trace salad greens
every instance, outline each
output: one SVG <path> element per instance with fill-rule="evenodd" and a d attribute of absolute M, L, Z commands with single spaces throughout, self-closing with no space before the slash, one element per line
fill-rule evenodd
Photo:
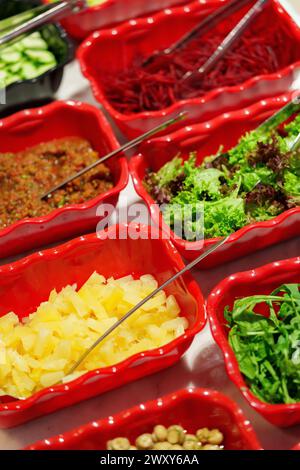
<path fill-rule="evenodd" d="M 280 286 L 269 295 L 257 295 L 236 300 L 231 312 L 228 306 L 225 310 L 225 317 L 230 327 L 229 338 L 229 343 L 235 354 L 241 371 L 254 395 L 264 402 L 276 404 L 283 403 L 287 404 L 300 402 L 300 284 L 288 284 Z M 267 317 L 255 312 L 255 308 L 262 303 L 268 308 Z"/>
<path fill-rule="evenodd" d="M 241 138 L 237 146 L 225 153 L 221 148 L 217 154 L 206 158 L 199 167 L 196 163 L 196 153 L 192 153 L 185 163 L 179 155 L 166 164 L 156 173 L 149 171 L 145 177 L 144 184 L 147 190 L 159 204 L 164 204 L 163 212 L 172 229 L 176 231 L 176 220 L 183 215 L 185 206 L 189 205 L 195 209 L 202 203 L 204 210 L 204 220 L 193 218 L 189 222 L 193 226 L 192 237 L 202 229 L 206 238 L 226 236 L 250 223 L 272 219 L 286 210 L 300 205 L 300 151 L 289 152 L 289 144 L 300 131 L 300 115 L 296 115 L 293 120 L 281 126 L 276 130 L 267 131 L 263 129 L 258 129 L 247 134 Z M 193 237 L 186 239 L 193 241 Z"/>

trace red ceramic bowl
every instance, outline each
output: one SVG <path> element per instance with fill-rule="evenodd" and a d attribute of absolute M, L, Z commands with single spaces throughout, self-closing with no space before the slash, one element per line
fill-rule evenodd
<path fill-rule="evenodd" d="M 109 418 L 93 422 L 62 435 L 41 441 L 28 447 L 29 450 L 105 450 L 107 441 L 119 436 L 126 436 L 133 442 L 140 434 L 152 432 L 153 427 L 158 423 L 162 423 L 167 426 L 174 424 L 180 424 L 191 433 L 202 427 L 217 428 L 221 430 L 225 436 L 224 445 L 227 450 L 260 450 L 261 447 L 249 422 L 234 402 L 221 393 L 210 390 L 190 388 L 176 392 L 170 395 L 140 405 Z"/>
<path fill-rule="evenodd" d="M 264 97 L 283 93 L 288 90 L 294 79 L 294 71 L 300 62 L 295 63 L 284 69 L 273 74 L 257 76 L 238 86 L 215 89 L 203 97 L 180 101 L 170 107 L 160 111 L 138 113 L 131 115 L 126 115 L 117 111 L 106 98 L 100 77 L 112 72 L 118 73 L 131 64 L 134 57 L 142 55 L 147 56 L 158 49 L 162 49 L 168 46 L 197 24 L 204 17 L 222 4 L 223 0 L 198 0 L 188 5 L 162 11 L 153 17 L 133 20 L 111 29 L 96 32 L 87 39 L 78 50 L 78 56 L 84 75 L 90 80 L 95 97 L 105 108 L 125 135 L 130 139 L 160 124 L 163 118 L 171 118 L 183 111 L 188 112 L 190 122 L 203 122 L 222 112 L 247 106 L 254 101 Z M 268 21 L 275 21 L 285 25 L 287 33 L 294 38 L 296 48 L 300 41 L 300 29 L 282 7 L 277 0 L 272 0 L 269 7 L 270 11 L 264 13 Z"/>
<path fill-rule="evenodd" d="M 183 261 L 171 242 L 163 240 L 159 237 L 150 239 L 150 227 L 144 226 L 135 228 L 145 239 L 124 239 L 126 234 L 126 226 L 110 226 L 106 233 L 106 239 L 102 240 L 103 232 L 78 238 L 54 249 L 36 253 L 15 263 L 0 267 L 0 316 L 12 310 L 21 318 L 36 310 L 39 304 L 47 299 L 52 289 L 61 290 L 64 286 L 76 283 L 80 287 L 95 270 L 107 277 L 113 276 L 117 278 L 130 274 L 137 276 L 150 273 L 155 276 L 160 284 L 185 266 Z M 44 415 L 107 391 L 172 365 L 177 362 L 190 345 L 195 335 L 206 325 L 206 315 L 202 293 L 190 274 L 185 274 L 183 280 L 176 281 L 165 290 L 170 294 L 174 294 L 181 308 L 182 314 L 189 320 L 189 327 L 182 336 L 161 348 L 137 354 L 114 366 L 92 371 L 65 385 L 59 385 L 39 391 L 26 400 L 16 400 L 0 404 L 0 427 L 12 427 L 39 416 Z"/>
<path fill-rule="evenodd" d="M 146 169 L 150 168 L 156 171 L 180 152 L 185 159 L 191 151 L 198 151 L 198 163 L 201 163 L 204 157 L 216 153 L 222 144 L 225 151 L 233 147 L 244 133 L 254 128 L 265 119 L 284 105 L 291 97 L 291 93 L 280 97 L 263 100 L 250 107 L 241 110 L 223 114 L 216 118 L 205 123 L 186 127 L 169 135 L 145 143 L 141 149 L 141 154 L 131 159 L 130 164 L 130 170 L 136 191 L 146 203 L 151 213 L 152 218 L 156 224 L 167 230 L 167 226 L 163 220 L 158 206 L 154 202 L 143 186 L 143 181 Z M 300 208 L 294 208 L 269 221 L 256 223 L 248 225 L 231 235 L 230 240 L 215 253 L 201 263 L 201 269 L 210 268 L 246 255 L 253 251 L 258 250 L 300 234 Z M 194 259 L 204 248 L 208 248 L 218 240 L 216 239 L 208 239 L 204 242 L 187 242 L 171 232 L 171 238 L 175 246 L 186 259 Z"/>
<path fill-rule="evenodd" d="M 91 33 L 98 29 L 105 28 L 130 19 L 139 16 L 145 15 L 164 8 L 168 8 L 177 4 L 182 3 L 187 0 L 153 0 L 150 2 L 146 0 L 103 0 L 101 4 L 90 7 L 83 12 L 69 17 L 62 22 L 69 34 L 75 38 L 81 40 L 85 38 Z M 41 0 L 45 3 L 50 3 L 50 0 Z"/>
<path fill-rule="evenodd" d="M 228 330 L 224 316 L 224 309 L 227 305 L 231 308 L 237 298 L 259 294 L 269 294 L 277 287 L 285 283 L 294 283 L 300 281 L 300 257 L 296 258 L 272 263 L 257 269 L 232 275 L 224 280 L 213 290 L 208 299 L 207 304 L 207 310 L 209 317 L 212 333 L 215 340 L 223 352 L 226 369 L 229 377 L 241 391 L 244 397 L 254 409 L 258 412 L 266 419 L 276 426 L 285 427 L 294 425 L 300 422 L 300 403 L 285 405 L 287 404 L 269 404 L 261 401 L 250 391 L 239 369 L 238 363 L 232 350 L 228 342 Z"/>
<path fill-rule="evenodd" d="M 77 102 L 67 101 L 69 102 L 57 102 L 41 108 L 23 111 L 0 121 L 0 152 L 17 152 L 32 146 L 55 139 L 73 136 L 81 137 L 89 140 L 94 148 L 98 151 L 100 155 L 104 155 L 110 151 L 119 147 L 119 143 L 116 139 L 110 126 L 101 111 L 89 105 Z M 24 219 L 0 231 L 0 257 L 3 258 L 48 244 L 66 239 L 89 231 L 93 231 L 100 219 L 96 214 L 97 207 L 103 202 L 116 206 L 120 191 L 126 187 L 128 180 L 128 167 L 125 158 L 116 158 L 106 162 L 112 173 L 115 185 L 113 189 L 93 199 L 78 205 L 70 205 L 53 211 L 48 215 L 38 218 Z"/>

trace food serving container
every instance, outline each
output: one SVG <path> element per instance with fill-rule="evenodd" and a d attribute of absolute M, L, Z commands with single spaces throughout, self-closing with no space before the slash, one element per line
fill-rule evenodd
<path fill-rule="evenodd" d="M 244 133 L 255 128 L 269 116 L 286 104 L 292 97 L 292 93 L 261 101 L 247 108 L 237 111 L 225 113 L 208 122 L 183 128 L 169 135 L 154 139 L 144 144 L 139 155 L 132 158 L 130 162 L 130 170 L 136 191 L 145 202 L 150 211 L 152 220 L 164 230 L 170 232 L 171 239 L 181 254 L 187 259 L 194 259 L 204 249 L 216 243 L 217 238 L 194 242 L 188 242 L 177 236 L 167 226 L 163 219 L 159 208 L 144 187 L 143 180 L 147 169 L 157 170 L 179 153 L 186 159 L 190 151 L 198 151 L 198 163 L 200 164 L 204 157 L 216 153 L 222 144 L 225 151 L 233 147 Z M 300 207 L 286 211 L 272 220 L 250 224 L 233 233 L 227 242 L 201 264 L 201 269 L 213 267 L 243 256 L 258 250 L 300 234 Z"/>
<path fill-rule="evenodd" d="M 104 0 L 98 5 L 89 7 L 84 11 L 69 17 L 61 22 L 71 36 L 79 40 L 86 38 L 89 34 L 98 29 L 105 28 L 138 16 L 142 16 L 164 8 L 168 8 L 175 5 L 185 2 L 187 0 L 153 0 L 150 2 L 146 0 L 132 0 L 128 1 L 120 0 Z M 50 3 L 52 0 L 41 0 L 45 3 Z"/>
<path fill-rule="evenodd" d="M 18 152 L 40 143 L 72 136 L 80 137 L 88 140 L 96 151 L 101 155 L 118 148 L 119 144 L 114 135 L 110 126 L 101 111 L 92 106 L 78 102 L 70 101 L 66 102 L 55 102 L 44 107 L 23 111 L 0 121 L 0 152 Z M 69 205 L 53 211 L 44 217 L 24 219 L 0 230 L 0 258 L 4 258 L 45 245 L 72 237 L 86 232 L 95 230 L 97 224 L 101 219 L 96 213 L 98 207 L 103 203 L 116 205 L 120 191 L 126 187 L 128 180 L 128 167 L 125 159 L 116 157 L 107 162 L 107 166 L 110 168 L 115 186 L 110 190 L 93 199 L 77 205 Z"/>
<path fill-rule="evenodd" d="M 64 286 L 76 284 L 80 288 L 95 270 L 107 278 L 112 276 L 118 278 L 131 274 L 138 277 L 144 274 L 152 274 L 160 284 L 184 267 L 183 261 L 171 242 L 163 240 L 160 236 L 151 238 L 151 233 L 160 233 L 151 231 L 150 227 L 131 224 L 131 229 L 140 236 L 128 237 L 128 226 L 110 226 L 107 231 L 81 237 L 56 248 L 34 254 L 24 259 L 0 268 L 0 294 L 1 298 L 0 315 L 13 311 L 21 318 L 36 310 L 40 303 L 48 299 L 52 289 L 61 290 Z M 135 355 L 114 366 L 92 371 L 67 384 L 54 386 L 38 392 L 27 399 L 10 401 L 0 404 L 0 427 L 12 427 L 39 416 L 44 415 L 107 391 L 170 366 L 177 362 L 190 345 L 195 335 L 205 326 L 206 316 L 203 297 L 200 289 L 189 273 L 167 288 L 166 292 L 175 296 L 181 308 L 181 314 L 189 320 L 189 326 L 183 335 L 163 347 Z"/>
<path fill-rule="evenodd" d="M 182 100 L 167 108 L 160 111 L 143 112 L 130 115 L 122 114 L 115 109 L 106 98 L 100 77 L 112 72 L 117 74 L 132 63 L 133 57 L 148 56 L 158 49 L 163 49 L 177 40 L 186 32 L 200 22 L 202 18 L 222 5 L 223 0 L 199 0 L 187 5 L 164 10 L 151 17 L 126 22 L 114 28 L 95 32 L 79 47 L 78 56 L 83 73 L 91 83 L 95 97 L 105 108 L 125 135 L 129 138 L 133 138 L 159 124 L 164 119 L 174 117 L 179 113 L 184 111 L 188 113 L 189 124 L 201 122 L 210 119 L 217 114 L 246 106 L 264 97 L 283 93 L 288 90 L 294 79 L 294 72 L 300 65 L 299 61 L 273 74 L 257 76 L 240 85 L 215 89 L 200 98 Z M 283 8 L 277 0 L 271 0 L 269 7 L 270 11 L 267 16 L 268 21 L 277 21 L 286 27 L 287 34 L 293 37 L 295 42 L 295 48 L 300 42 L 300 29 Z"/>
<path fill-rule="evenodd" d="M 226 450 L 261 450 L 260 445 L 250 423 L 234 402 L 221 393 L 206 389 L 190 388 L 179 391 L 156 400 L 145 403 L 108 418 L 93 422 L 64 434 L 38 442 L 28 447 L 29 450 L 105 450 L 107 441 L 119 436 L 127 436 L 132 443 L 140 434 L 152 432 L 153 427 L 158 423 L 167 426 L 179 424 L 192 434 L 202 427 L 217 428 L 225 435 L 224 445 Z"/>
<path fill-rule="evenodd" d="M 42 105 L 53 98 L 61 83 L 63 76 L 64 66 L 74 58 L 74 48 L 72 43 L 64 29 L 59 24 L 49 24 L 44 26 L 40 30 L 41 34 L 58 61 L 56 66 L 36 78 L 15 82 L 6 87 L 5 94 L 4 104 L 0 103 L 0 118 L 26 107 Z M 40 1 L 30 0 L 11 0 L 8 2 L 0 2 L 0 20 L 18 13 L 33 7 L 39 5 Z"/>
<path fill-rule="evenodd" d="M 296 258 L 272 263 L 251 271 L 243 272 L 232 275 L 224 280 L 213 290 L 208 299 L 207 304 L 207 310 L 214 339 L 222 351 L 228 376 L 240 390 L 244 397 L 252 407 L 266 419 L 274 425 L 282 427 L 287 427 L 300 423 L 300 403 L 290 404 L 269 404 L 261 401 L 250 391 L 240 371 L 236 357 L 228 342 L 228 330 L 224 316 L 224 308 L 227 306 L 232 307 L 236 299 L 252 295 L 269 294 L 276 288 L 283 284 L 292 283 L 299 283 L 300 275 L 300 257 Z M 264 314 L 263 309 L 260 313 Z"/>

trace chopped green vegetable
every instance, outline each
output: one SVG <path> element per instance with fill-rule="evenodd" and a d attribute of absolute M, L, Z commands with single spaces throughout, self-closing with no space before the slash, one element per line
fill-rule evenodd
<path fill-rule="evenodd" d="M 288 284 L 280 286 L 269 295 L 257 295 L 236 300 L 232 309 L 225 308 L 225 317 L 228 322 L 230 330 L 229 335 L 229 343 L 234 352 L 238 362 L 240 370 L 244 376 L 252 392 L 264 402 L 276 404 L 283 403 L 287 404 L 300 402 L 300 284 Z M 262 304 L 266 307 L 266 316 L 255 312 L 256 307 Z"/>
<path fill-rule="evenodd" d="M 1 73 L 0 78 L 0 88 L 22 80 L 32 79 L 37 77 L 56 66 L 57 62 L 56 58 L 53 53 L 48 50 L 48 44 L 43 38 L 40 32 L 35 32 L 7 47 L 1 49 L 0 60 L 0 69 Z"/>

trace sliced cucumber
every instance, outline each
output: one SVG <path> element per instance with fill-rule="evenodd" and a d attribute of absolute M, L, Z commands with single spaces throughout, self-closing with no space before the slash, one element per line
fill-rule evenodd
<path fill-rule="evenodd" d="M 11 65 L 9 70 L 14 74 L 15 74 L 20 71 L 22 67 L 22 63 L 20 62 L 18 62 Z"/>
<path fill-rule="evenodd" d="M 46 50 L 47 52 L 48 47 L 47 43 L 40 37 L 33 37 L 32 35 L 27 37 L 20 42 L 23 47 L 26 51 L 24 52 L 27 52 L 29 50 Z"/>
<path fill-rule="evenodd" d="M 26 80 L 36 78 L 58 65 L 56 59 L 53 53 L 48 50 L 48 45 L 39 32 L 35 32 L 22 39 L 2 49 L 0 55 L 0 89 L 17 81 L 22 80 Z"/>
<path fill-rule="evenodd" d="M 37 72 L 37 67 L 33 64 L 29 62 L 25 62 L 22 66 L 21 73 L 22 78 L 26 79 L 32 79 L 38 76 L 39 75 Z"/>
<path fill-rule="evenodd" d="M 7 75 L 7 76 L 5 80 L 5 85 L 7 86 L 20 80 L 21 80 L 21 77 L 17 74 L 11 74 Z"/>
<path fill-rule="evenodd" d="M 56 60 L 53 54 L 49 51 L 31 50 L 27 49 L 25 52 L 27 57 L 28 57 L 34 61 L 43 64 L 51 63 L 56 62 Z"/>
<path fill-rule="evenodd" d="M 36 68 L 37 74 L 37 76 L 41 76 L 42 75 L 46 72 L 50 70 L 54 67 L 55 67 L 56 63 L 56 62 L 54 63 L 44 64 L 39 66 Z"/>
<path fill-rule="evenodd" d="M 1 57 L 2 61 L 8 64 L 15 63 L 21 60 L 22 57 L 21 54 L 17 51 L 13 52 L 7 52 L 1 53 Z"/>

